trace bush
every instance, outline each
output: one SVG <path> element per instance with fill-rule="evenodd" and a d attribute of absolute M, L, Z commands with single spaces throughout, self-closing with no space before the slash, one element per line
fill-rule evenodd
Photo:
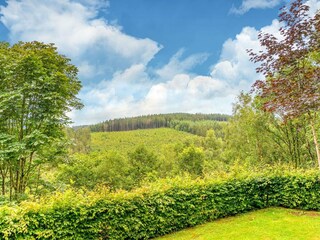
<path fill-rule="evenodd" d="M 58 193 L 37 203 L 25 202 L 18 207 L 1 207 L 0 212 L 0 239 L 146 239 L 162 235 L 211 220 L 269 206 L 278 206 L 308 210 L 320 210 L 320 174 L 315 172 L 296 173 L 286 173 L 280 172 L 269 174 L 242 175 L 235 178 L 230 178 L 211 180 L 194 180 L 180 178 L 169 180 L 162 180 L 149 186 L 130 192 L 125 191 L 114 193 L 100 191 L 83 193 L 72 191 L 64 193 Z"/>

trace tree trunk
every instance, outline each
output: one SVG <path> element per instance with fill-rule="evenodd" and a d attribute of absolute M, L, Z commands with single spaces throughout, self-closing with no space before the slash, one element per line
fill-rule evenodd
<path fill-rule="evenodd" d="M 9 193 L 9 197 L 10 201 L 12 201 L 13 189 L 13 178 L 12 167 L 10 167 L 10 173 L 9 171 L 10 175 L 10 184 Z"/>
<path fill-rule="evenodd" d="M 314 142 L 316 150 L 318 165 L 319 171 L 320 169 L 320 153 L 318 141 L 317 136 L 316 130 L 315 129 L 315 125 L 313 120 L 311 117 L 311 125 L 313 137 Z"/>
<path fill-rule="evenodd" d="M 2 194 L 4 197 L 5 193 L 5 183 L 6 177 L 4 173 L 2 172 L 1 171 L 2 182 L 1 187 L 2 185 Z"/>

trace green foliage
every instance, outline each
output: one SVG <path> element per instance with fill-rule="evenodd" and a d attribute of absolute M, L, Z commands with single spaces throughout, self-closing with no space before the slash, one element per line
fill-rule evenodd
<path fill-rule="evenodd" d="M 308 121 L 302 117 L 299 119 L 283 121 L 282 119 L 273 114 L 262 111 L 260 107 L 262 103 L 260 98 L 251 96 L 248 94 L 241 93 L 238 98 L 237 102 L 234 106 L 234 115 L 227 124 L 225 138 L 225 151 L 221 154 L 230 161 L 238 160 L 255 165 L 260 165 L 286 163 L 298 167 L 306 167 L 314 166 L 312 160 L 315 156 L 315 152 L 312 146 L 312 137 L 308 133 L 309 126 Z"/>
<path fill-rule="evenodd" d="M 199 121 L 208 123 L 210 126 L 214 121 L 223 122 L 228 120 L 229 115 L 221 114 L 203 114 L 199 113 L 195 114 L 181 113 L 172 113 L 170 114 L 158 114 L 142 116 L 126 118 L 115 119 L 106 121 L 105 122 L 89 126 L 93 132 L 118 131 L 129 131 L 133 130 L 142 129 L 161 128 L 168 127 L 175 128 L 175 126 L 181 122 L 187 121 L 188 122 L 197 122 Z"/>
<path fill-rule="evenodd" d="M 57 180 L 73 186 L 78 188 L 85 187 L 91 189 L 100 184 L 106 185 L 113 189 L 123 188 L 124 189 L 129 189 L 133 185 L 132 180 L 128 178 L 130 166 L 127 159 L 118 153 L 113 151 L 106 152 L 92 153 L 86 155 L 82 154 L 78 154 L 74 155 L 70 162 L 60 165 L 60 170 L 57 177 Z"/>
<path fill-rule="evenodd" d="M 200 136 L 206 136 L 208 130 L 214 130 L 217 137 L 222 138 L 224 138 L 224 128 L 227 124 L 227 122 L 226 121 L 222 121 L 202 120 L 197 121 L 185 120 L 174 120 L 170 122 L 170 127 L 177 130 L 191 133 Z"/>
<path fill-rule="evenodd" d="M 202 148 L 199 148 L 192 145 L 183 149 L 183 150 L 179 155 L 179 162 L 180 168 L 182 171 L 190 173 L 192 175 L 197 176 L 201 176 L 203 173 L 203 167 L 205 155 Z"/>
<path fill-rule="evenodd" d="M 206 136 L 203 141 L 202 144 L 202 145 L 205 150 L 205 154 L 207 159 L 210 160 L 220 160 L 223 151 L 224 145 L 224 143 L 222 139 L 216 136 L 215 132 L 213 129 L 207 131 Z"/>
<path fill-rule="evenodd" d="M 89 153 L 90 151 L 91 137 L 91 133 L 90 128 L 79 128 L 75 129 L 71 128 L 67 128 L 66 131 L 67 136 L 71 141 L 71 147 L 70 145 L 71 154 L 76 153 Z"/>
<path fill-rule="evenodd" d="M 19 194 L 23 194 L 26 189 L 34 168 L 41 163 L 55 158 L 53 154 L 48 154 L 48 146 L 55 148 L 56 143 L 64 140 L 64 134 L 63 129 L 70 121 L 69 117 L 65 114 L 74 108 L 79 108 L 82 106 L 76 96 L 81 87 L 81 84 L 77 77 L 77 68 L 71 64 L 69 59 L 58 53 L 56 47 L 52 44 L 46 44 L 38 42 L 20 42 L 11 46 L 6 43 L 0 43 L 0 131 L 1 137 L 0 156 L 1 154 L 0 163 L 2 183 L 2 194 L 9 193 L 11 198 L 12 193 Z M 7 184 L 9 191 L 4 188 Z M 53 151 L 57 155 L 59 151 Z"/>
<path fill-rule="evenodd" d="M 71 185 L 75 187 L 84 187 L 92 190 L 96 185 L 106 185 L 112 189 L 131 189 L 139 186 L 145 182 L 153 181 L 158 178 L 174 176 L 180 172 L 178 155 L 184 148 L 193 144 L 201 146 L 203 138 L 171 129 L 160 128 L 156 129 L 117 132 L 95 133 L 91 133 L 91 144 L 89 153 L 78 153 L 66 159 L 63 164 L 60 164 L 56 175 L 58 177 L 51 182 L 58 187 L 62 185 Z M 81 133 L 84 129 L 81 128 L 70 132 L 69 135 Z"/>
<path fill-rule="evenodd" d="M 174 145 L 178 143 L 182 143 L 190 139 L 190 141 L 197 141 L 202 139 L 194 135 L 167 128 L 162 128 L 158 129 L 150 129 L 130 131 L 114 132 L 102 132 L 92 133 L 91 138 L 91 151 L 100 151 L 111 150 L 118 151 L 125 155 L 130 152 L 134 151 L 136 147 L 140 145 L 144 145 L 150 150 L 164 154 L 167 152 L 165 148 L 170 145 Z"/>
<path fill-rule="evenodd" d="M 92 170 L 91 174 L 96 176 L 97 180 L 96 183 L 99 184 L 106 185 L 112 189 L 129 189 L 133 186 L 132 179 L 128 177 L 130 173 L 130 169 L 131 167 L 127 159 L 117 152 L 110 151 L 103 154 L 99 153 L 100 154 L 94 153 L 97 159 L 100 159 L 99 164 Z"/>
<path fill-rule="evenodd" d="M 139 146 L 131 153 L 129 153 L 130 173 L 131 178 L 135 181 L 138 186 L 141 181 L 149 174 L 156 171 L 158 169 L 159 165 L 159 161 L 157 157 L 154 153 L 150 151 L 144 146 Z"/>
<path fill-rule="evenodd" d="M 225 153 L 227 159 L 246 161 L 255 164 L 264 164 L 269 163 L 273 158 L 273 152 L 277 147 L 273 141 L 271 133 L 268 131 L 269 123 L 269 118 L 270 116 L 257 109 L 256 104 L 250 95 L 241 93 L 238 98 L 238 102 L 234 105 L 234 116 L 230 121 L 226 129 L 227 133 L 226 134 L 227 149 Z"/>
<path fill-rule="evenodd" d="M 320 196 L 320 174 L 315 172 L 307 172 L 303 173 L 295 172 L 278 171 L 273 173 L 243 174 L 233 177 L 204 181 L 185 178 L 179 178 L 168 180 L 163 180 L 132 192 L 124 192 L 110 193 L 106 190 L 100 189 L 100 192 L 82 192 L 68 191 L 62 194 L 57 193 L 38 202 L 24 202 L 21 206 L 13 207 L 1 207 L 0 212 L 0 238 L 5 239 L 147 239 L 162 235 L 211 220 L 240 213 L 272 206 L 278 206 L 310 210 L 320 210 L 320 204 L 318 200 Z"/>
<path fill-rule="evenodd" d="M 281 25 L 278 31 L 280 37 L 271 33 L 262 33 L 258 35 L 259 42 L 263 50 L 256 53 L 249 49 L 251 61 L 258 64 L 256 71 L 264 75 L 264 80 L 257 80 L 254 84 L 255 93 L 263 100 L 262 108 L 266 111 L 274 113 L 285 120 L 303 118 L 310 124 L 319 170 L 320 168 L 320 148 L 318 140 L 319 136 L 316 129 L 316 122 L 319 118 L 318 114 L 320 109 L 319 93 L 320 89 L 318 82 L 320 73 L 319 56 L 320 47 L 319 42 L 319 35 L 320 11 L 316 11 L 315 14 L 310 14 L 310 7 L 305 0 L 296 0 L 291 2 L 288 6 L 282 8 L 278 18 Z"/>

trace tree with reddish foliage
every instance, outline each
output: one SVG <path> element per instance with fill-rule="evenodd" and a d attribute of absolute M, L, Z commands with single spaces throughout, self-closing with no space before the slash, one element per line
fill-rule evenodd
<path fill-rule="evenodd" d="M 264 50 L 257 53 L 250 50 L 248 51 L 251 57 L 251 61 L 259 64 L 256 72 L 264 74 L 265 80 L 257 80 L 254 84 L 254 89 L 258 96 L 260 96 L 264 102 L 263 108 L 267 111 L 275 113 L 282 117 L 285 121 L 289 119 L 305 116 L 309 121 L 312 131 L 317 157 L 319 168 L 320 170 L 320 153 L 317 135 L 315 125 L 315 121 L 320 109 L 320 14 L 319 10 L 314 16 L 310 15 L 309 8 L 303 0 L 296 0 L 287 7 L 283 7 L 279 16 L 279 20 L 282 26 L 279 30 L 280 34 L 278 37 L 272 34 L 260 32 L 258 36 L 260 43 Z"/>

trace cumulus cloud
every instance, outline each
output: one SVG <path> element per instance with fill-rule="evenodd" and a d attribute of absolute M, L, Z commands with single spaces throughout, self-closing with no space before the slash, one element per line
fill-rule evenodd
<path fill-rule="evenodd" d="M 247 12 L 252 9 L 259 9 L 272 8 L 280 4 L 284 0 L 243 0 L 243 1 L 240 7 L 235 7 L 233 6 L 230 11 L 231 13 L 238 14 L 243 14 Z"/>
<path fill-rule="evenodd" d="M 159 109 L 164 109 L 162 108 L 170 109 L 170 112 L 185 111 L 190 112 L 196 112 L 200 110 L 200 103 L 205 102 L 211 102 L 210 105 L 206 105 L 207 112 L 215 110 L 219 110 L 212 108 L 213 101 L 212 100 L 218 97 L 227 96 L 229 90 L 224 82 L 209 76 L 199 76 L 193 77 L 188 74 L 178 74 L 171 80 L 164 83 L 160 83 L 152 86 L 145 98 L 141 103 L 147 111 L 153 112 Z"/>
<path fill-rule="evenodd" d="M 147 83 L 148 87 L 143 84 L 126 84 L 126 94 L 120 98 L 122 91 L 120 86 L 114 82 L 109 82 L 102 88 L 94 88 L 81 96 L 87 100 L 86 107 L 81 111 L 72 112 L 72 117 L 77 120 L 77 124 L 83 124 L 106 120 L 112 118 L 134 116 L 146 114 L 150 114 L 174 112 L 188 112 L 192 113 L 201 112 L 210 113 L 214 112 L 225 113 L 230 113 L 230 106 L 236 94 L 225 84 L 221 81 L 208 76 L 201 76 L 191 77 L 191 75 L 186 73 L 182 73 L 177 75 L 169 81 L 151 85 Z M 136 98 L 134 94 L 140 94 L 140 90 L 144 91 L 147 90 L 142 97 Z"/>
<path fill-rule="evenodd" d="M 318 0 L 308 0 L 307 2 L 306 0 L 306 4 L 310 7 L 310 15 L 314 15 L 318 10 L 319 12 L 320 6 L 320 1 Z"/>
<path fill-rule="evenodd" d="M 191 55 L 183 59 L 179 50 L 166 65 L 158 69 L 154 69 L 153 73 L 149 74 L 150 69 L 143 65 L 134 65 L 123 71 L 115 73 L 112 79 L 103 81 L 97 86 L 89 87 L 85 87 L 79 97 L 85 100 L 85 108 L 80 111 L 76 111 L 71 114 L 72 118 L 77 120 L 77 124 L 85 124 L 89 122 L 96 122 L 111 118 L 149 114 L 173 112 L 222 112 L 227 113 L 227 104 L 232 102 L 226 101 L 218 107 L 214 108 L 211 107 L 213 98 L 226 96 L 229 90 L 223 82 L 210 76 L 198 76 L 191 73 L 190 68 L 196 64 L 200 64 L 203 61 L 202 54 Z"/>
<path fill-rule="evenodd" d="M 206 61 L 209 55 L 205 53 L 199 54 L 194 54 L 185 58 L 183 58 L 184 49 L 180 49 L 177 53 L 173 55 L 167 64 L 160 68 L 155 70 L 155 74 L 157 75 L 157 78 L 163 80 L 161 81 L 166 81 L 171 79 L 177 74 L 184 72 L 189 71 L 194 67 Z"/>
<path fill-rule="evenodd" d="M 182 49 L 171 57 L 167 64 L 156 69 L 148 67 L 148 63 L 154 58 L 161 47 L 157 42 L 147 38 L 141 39 L 128 35 L 118 26 L 113 25 L 99 15 L 100 8 L 108 8 L 108 2 L 100 0 L 48 0 L 44 1 L 32 0 L 9 0 L 7 6 L 0 8 L 1 21 L 9 29 L 11 42 L 36 40 L 56 43 L 60 51 L 73 59 L 79 68 L 84 87 L 79 95 L 85 105 L 84 109 L 80 111 L 73 111 L 69 115 L 77 125 L 94 123 L 113 118 L 146 114 L 176 112 L 231 113 L 232 103 L 241 90 L 249 90 L 253 82 L 260 77 L 255 72 L 255 65 L 250 62 L 246 49 L 261 50 L 257 36 L 260 30 L 278 35 L 279 23 L 276 19 L 270 25 L 260 29 L 245 27 L 234 38 L 226 40 L 222 47 L 220 58 L 218 62 L 213 64 L 208 75 L 197 75 L 193 73 L 194 67 L 208 59 L 208 53 L 203 53 L 186 56 Z M 259 1 L 248 1 L 243 2 L 243 9 L 263 7 L 263 2 L 271 1 Z M 319 9 L 319 1 L 311 0 L 309 2 L 313 9 Z"/>
<path fill-rule="evenodd" d="M 80 75 L 86 82 L 95 79 L 100 76 L 109 77 L 116 71 L 120 71 L 136 64 L 147 64 L 161 48 L 159 44 L 149 38 L 141 39 L 123 33 L 120 27 L 112 25 L 104 19 L 98 17 L 99 9 L 108 7 L 108 2 L 101 0 L 81 0 L 77 1 L 67 0 L 48 0 L 39 2 L 38 0 L 26 0 L 22 1 L 14 0 L 8 0 L 7 5 L 0 8 L 1 22 L 9 29 L 11 42 L 36 40 L 46 42 L 54 42 L 62 53 L 74 60 L 75 64 L 79 66 L 80 71 Z"/>
<path fill-rule="evenodd" d="M 251 49 L 255 52 L 262 50 L 258 39 L 258 33 L 259 31 L 271 33 L 278 35 L 278 31 L 280 24 L 278 20 L 274 20 L 271 25 L 261 28 L 263 29 L 257 30 L 252 27 L 244 27 L 240 33 L 236 35 L 235 39 L 230 39 L 226 40 L 223 46 L 219 61 L 214 65 L 212 67 L 211 76 L 217 79 L 220 79 L 232 86 L 238 86 L 239 89 L 248 90 L 250 87 L 253 81 L 261 77 L 257 75 L 255 69 L 256 65 L 250 61 L 248 56 L 247 49 Z"/>
<path fill-rule="evenodd" d="M 143 65 L 136 65 L 121 72 L 116 73 L 111 81 L 106 81 L 82 95 L 82 99 L 92 99 L 86 103 L 86 107 L 83 111 L 74 113 L 74 119 L 86 119 L 82 122 L 77 121 L 79 125 L 87 122 L 102 121 L 106 119 L 129 116 L 158 113 L 177 112 L 188 112 L 192 113 L 201 112 L 210 113 L 214 112 L 225 113 L 232 113 L 232 104 L 240 90 L 250 90 L 252 83 L 259 78 L 255 71 L 255 66 L 249 59 L 246 49 L 261 50 L 261 48 L 257 37 L 260 30 L 265 32 L 276 33 L 280 23 L 276 20 L 270 25 L 258 30 L 250 27 L 246 27 L 233 39 L 228 39 L 223 45 L 219 61 L 212 66 L 210 75 L 196 75 L 192 73 L 192 68 L 206 60 L 207 54 L 199 54 L 183 57 L 183 51 L 179 51 L 171 58 L 167 64 L 150 74 L 147 67 Z M 80 116 L 88 116 L 93 119 L 83 118 Z"/>
<path fill-rule="evenodd" d="M 141 61 L 138 63 L 133 63 L 127 67 L 113 72 L 111 78 L 105 78 L 98 83 L 93 85 L 85 85 L 80 94 L 80 98 L 85 102 L 85 108 L 80 111 L 75 111 L 69 114 L 76 124 L 85 124 L 97 122 L 112 118 L 141 115 L 146 114 L 177 112 L 188 112 L 192 113 L 199 112 L 210 113 L 214 112 L 225 113 L 231 113 L 232 103 L 241 90 L 249 90 L 254 80 L 259 78 L 255 71 L 255 65 L 249 59 L 246 49 L 260 50 L 259 42 L 257 37 L 259 30 L 276 34 L 280 23 L 276 20 L 270 25 L 258 30 L 251 27 L 245 27 L 235 38 L 226 40 L 223 45 L 219 61 L 211 67 L 211 73 L 208 75 L 197 75 L 192 72 L 193 68 L 207 60 L 208 54 L 197 54 L 184 56 L 184 51 L 180 50 L 172 56 L 168 63 L 163 66 L 156 69 L 151 69 L 147 67 L 147 62 Z M 81 67 L 88 76 L 94 72 L 99 70 L 98 64 L 89 65 L 91 62 L 83 61 Z"/>

